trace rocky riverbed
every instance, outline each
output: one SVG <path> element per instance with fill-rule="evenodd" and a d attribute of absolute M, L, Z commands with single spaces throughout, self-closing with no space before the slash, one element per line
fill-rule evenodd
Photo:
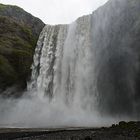
<path fill-rule="evenodd" d="M 140 122 L 121 122 L 118 124 L 114 124 L 110 127 L 106 128 L 105 127 L 99 128 L 76 128 L 50 129 L 32 129 L 14 128 L 1 128 L 0 131 L 0 140 L 140 140 Z"/>

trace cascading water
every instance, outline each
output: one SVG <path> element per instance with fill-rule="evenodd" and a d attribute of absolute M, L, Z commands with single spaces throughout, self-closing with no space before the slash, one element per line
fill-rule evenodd
<path fill-rule="evenodd" d="M 69 25 L 54 25 L 56 26 L 46 25 L 40 35 L 34 55 L 34 61 L 32 67 L 32 74 L 30 83 L 28 85 L 28 94 L 25 94 L 25 97 L 20 100 L 6 101 L 7 105 L 12 106 L 12 109 L 8 110 L 0 119 L 3 124 L 15 124 L 20 126 L 33 127 L 80 126 L 100 126 L 121 120 L 130 120 L 139 118 L 140 98 L 139 94 L 140 90 L 139 86 L 140 82 L 139 79 L 140 63 L 139 44 L 134 37 L 136 37 L 139 24 L 139 15 L 137 11 L 140 9 L 140 5 L 139 1 L 125 0 L 110 0 L 107 4 L 91 14 L 91 15 L 81 17 L 71 24 Z"/>
<path fill-rule="evenodd" d="M 112 115 L 123 115 L 136 116 L 135 111 L 136 100 L 134 100 L 135 96 L 134 85 L 135 87 L 135 76 L 138 70 L 138 57 L 128 44 L 125 48 L 123 42 L 129 41 L 125 35 L 129 27 L 130 26 L 123 25 L 123 19 L 128 18 L 127 14 L 122 15 L 123 18 L 117 21 L 119 23 L 114 23 L 115 18 L 121 15 L 122 12 L 126 13 L 125 11 L 130 7 L 127 7 L 126 0 L 122 1 L 118 0 L 114 1 L 113 0 L 108 3 L 105 8 L 99 9 L 92 14 L 87 16 L 84 16 L 78 19 L 70 25 L 58 25 L 54 26 L 46 25 L 41 34 L 38 43 L 35 53 L 34 58 L 34 62 L 32 68 L 32 74 L 30 88 L 32 90 L 40 97 L 43 98 L 47 97 L 50 101 L 59 99 L 60 102 L 64 102 L 65 106 L 73 106 L 77 107 L 94 112 L 95 110 L 103 115 L 107 114 Z M 124 30 L 121 34 L 121 28 Z M 113 43 L 117 42 L 117 46 Z M 132 23 L 136 21 L 132 21 Z"/>
<path fill-rule="evenodd" d="M 91 44 L 91 31 L 90 33 L 91 25 L 91 15 L 89 15 L 78 19 L 78 20 L 70 25 L 60 25 L 54 26 L 46 25 L 41 34 L 38 43 L 35 53 L 34 59 L 34 63 L 32 69 L 32 81 L 29 89 L 35 88 L 36 92 L 43 98 L 48 95 L 52 99 L 59 98 L 67 104 L 76 104 L 84 107 L 90 105 L 91 101 L 93 104 L 96 97 L 94 80 L 89 77 L 94 74 L 94 65 L 91 65 L 92 61 Z M 91 93 L 92 95 L 94 97 L 91 97 Z"/>

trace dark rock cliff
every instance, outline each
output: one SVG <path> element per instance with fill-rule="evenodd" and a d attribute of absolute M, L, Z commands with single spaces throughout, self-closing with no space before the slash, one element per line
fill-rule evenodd
<path fill-rule="evenodd" d="M 19 90 L 22 90 L 26 88 L 26 82 L 30 75 L 30 67 L 32 63 L 32 59 L 33 57 L 34 51 L 38 37 L 41 31 L 44 26 L 44 23 L 39 19 L 33 16 L 22 9 L 16 6 L 13 6 L 0 4 L 0 93 L 4 93 L 3 91 L 7 90 L 6 91 L 5 93 L 12 95 L 12 91 L 14 95 L 15 93 L 15 88 Z M 7 91 L 8 88 L 14 86 L 14 88 L 10 89 L 10 92 Z"/>
<path fill-rule="evenodd" d="M 93 39 L 93 45 L 96 51 L 96 61 L 98 65 L 97 76 L 97 88 L 99 95 L 100 112 L 104 113 L 108 113 L 113 115 L 120 114 L 130 115 L 134 114 L 138 114 L 140 106 L 140 0 L 109 0 L 106 4 L 94 12 L 93 15 L 92 28 L 94 29 L 92 33 Z"/>

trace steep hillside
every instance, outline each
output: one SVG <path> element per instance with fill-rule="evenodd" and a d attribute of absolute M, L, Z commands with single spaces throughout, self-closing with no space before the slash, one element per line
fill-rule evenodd
<path fill-rule="evenodd" d="M 44 23 L 38 18 L 33 16 L 29 13 L 28 13 L 21 8 L 16 6 L 6 5 L 1 4 L 0 7 L 0 15 L 3 16 L 7 16 L 5 17 L 11 18 L 17 22 L 25 26 L 28 26 L 34 35 L 35 36 L 38 38 L 38 35 L 42 29 L 42 28 L 44 25 Z"/>
<path fill-rule="evenodd" d="M 30 74 L 30 67 L 32 63 L 32 59 L 34 52 L 34 51 L 38 37 L 41 31 L 44 26 L 44 23 L 39 19 L 26 12 L 22 9 L 16 6 L 13 6 L 0 4 L 0 93 L 1 93 L 6 90 L 7 90 L 8 87 L 15 86 L 20 90 L 20 89 L 24 89 L 26 86 L 26 82 Z M 15 88 L 12 93 L 15 94 Z M 12 91 L 10 88 L 10 95 Z"/>

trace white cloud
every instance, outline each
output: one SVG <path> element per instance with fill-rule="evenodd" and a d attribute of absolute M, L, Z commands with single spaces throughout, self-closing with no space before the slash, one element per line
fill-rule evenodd
<path fill-rule="evenodd" d="M 35 16 L 36 16 L 43 20 L 45 23 L 50 24 L 67 23 L 69 23 L 73 21 L 77 18 L 83 15 L 91 13 L 92 11 L 96 9 L 100 6 L 104 4 L 107 0 L 0 0 L 0 3 L 17 5 L 21 7 Z"/>

